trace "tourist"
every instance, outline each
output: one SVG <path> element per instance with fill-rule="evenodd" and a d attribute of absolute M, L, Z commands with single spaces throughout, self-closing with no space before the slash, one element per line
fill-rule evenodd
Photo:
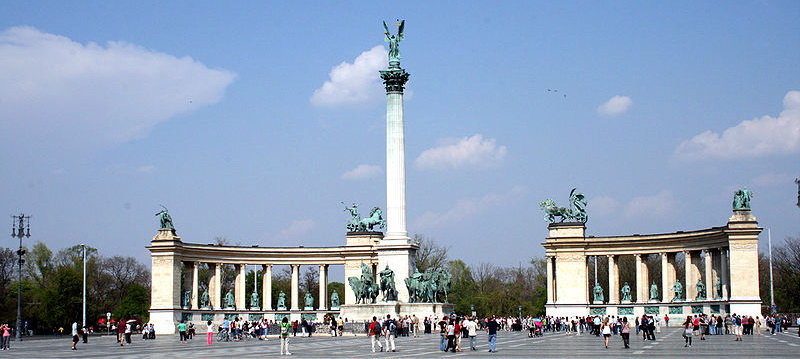
<path fill-rule="evenodd" d="M 693 325 L 692 316 L 687 316 L 686 320 L 683 324 L 684 329 L 683 332 L 683 336 L 685 340 L 685 347 L 691 347 L 692 343 L 693 329 Z"/>
<path fill-rule="evenodd" d="M 208 320 L 207 323 L 207 345 L 212 345 L 214 330 L 214 326 L 211 320 Z"/>
<path fill-rule="evenodd" d="M 447 330 L 449 317 L 445 317 L 440 321 L 439 320 L 438 324 L 440 335 L 440 350 L 446 352 L 447 350 Z"/>
<path fill-rule="evenodd" d="M 703 315 L 700 315 L 698 320 L 700 333 L 700 340 L 706 340 L 705 337 L 708 326 L 708 323 L 705 314 L 701 314 Z"/>
<path fill-rule="evenodd" d="M 600 330 L 603 336 L 603 341 L 606 349 L 608 349 L 608 346 L 612 331 L 609 322 L 609 317 L 606 317 L 601 325 Z"/>
<path fill-rule="evenodd" d="M 77 322 L 73 322 L 72 325 L 72 333 L 71 331 L 72 339 L 72 350 L 77 350 L 76 346 L 79 340 L 79 337 L 78 326 Z"/>
<path fill-rule="evenodd" d="M 664 316 L 664 319 L 665 327 L 669 327 L 668 322 L 669 324 L 669 317 L 666 313 Z"/>
<path fill-rule="evenodd" d="M 384 347 L 380 342 L 379 338 L 382 332 L 382 328 L 381 323 L 377 321 L 377 317 L 373 316 L 372 321 L 369 325 L 369 329 L 368 332 L 370 337 L 372 352 L 376 352 L 375 347 L 376 343 L 382 353 L 384 351 Z"/>
<path fill-rule="evenodd" d="M 230 335 L 231 323 L 227 318 L 224 318 L 221 325 L 221 329 L 222 335 L 225 341 L 230 341 Z"/>
<path fill-rule="evenodd" d="M 625 350 L 626 349 L 630 348 L 630 324 L 627 319 L 627 317 L 623 317 L 622 319 L 620 333 L 624 346 Z"/>
<path fill-rule="evenodd" d="M 396 352 L 395 341 L 396 334 L 397 330 L 397 324 L 395 320 L 390 317 L 392 316 L 387 314 L 386 321 L 384 322 L 383 329 L 385 338 L 386 348 L 387 351 L 391 350 L 392 352 Z"/>
<path fill-rule="evenodd" d="M 734 327 L 734 332 L 736 336 L 735 342 L 736 341 L 742 341 L 743 329 L 742 318 L 734 313 L 732 318 Z"/>
<path fill-rule="evenodd" d="M 0 331 L 2 335 L 2 345 L 1 345 L 3 350 L 9 350 L 10 348 L 10 344 L 11 330 L 8 324 L 3 324 L 1 328 L 0 326 Z"/>
<path fill-rule="evenodd" d="M 715 316 L 712 314 L 708 321 L 708 325 L 709 327 L 708 331 L 708 335 L 715 335 L 716 333 L 716 325 L 717 321 Z"/>
<path fill-rule="evenodd" d="M 177 328 L 179 332 L 179 341 L 184 344 L 187 343 L 187 334 L 186 336 L 187 330 L 187 326 L 184 320 L 181 320 L 179 324 L 178 323 Z"/>
<path fill-rule="evenodd" d="M 330 325 L 331 335 L 332 337 L 336 337 L 337 335 L 337 330 L 338 326 L 337 321 L 335 317 L 330 317 Z"/>
<path fill-rule="evenodd" d="M 477 326 L 476 322 L 472 318 L 468 316 L 464 324 L 467 334 L 470 340 L 470 344 L 471 350 L 476 351 L 476 344 Z"/>
<path fill-rule="evenodd" d="M 125 323 L 124 328 L 124 336 L 126 344 L 131 344 L 131 337 L 133 329 L 133 326 L 134 320 L 129 320 Z"/>
<path fill-rule="evenodd" d="M 289 351 L 289 330 L 292 325 L 288 322 L 288 318 L 284 317 L 280 324 L 280 355 L 293 355 Z"/>
<path fill-rule="evenodd" d="M 720 315 L 716 317 L 717 322 L 716 331 L 717 331 L 716 334 L 719 335 L 723 335 L 724 331 L 723 326 L 724 328 L 725 323 L 723 317 Z"/>
<path fill-rule="evenodd" d="M 761 326 L 762 324 L 760 319 L 759 316 L 756 316 L 754 326 L 758 336 L 762 335 L 761 334 Z"/>
<path fill-rule="evenodd" d="M 118 342 L 122 347 L 124 344 L 125 324 L 126 319 L 121 319 L 121 320 L 117 322 L 117 338 Z"/>
<path fill-rule="evenodd" d="M 488 340 L 489 352 L 496 352 L 497 330 L 499 328 L 499 324 L 496 321 L 496 317 L 492 316 L 486 323 L 486 328 L 488 336 Z"/>
<path fill-rule="evenodd" d="M 413 315 L 412 316 L 412 326 L 411 326 L 413 333 L 414 338 L 418 337 L 419 325 L 420 322 L 418 316 L 417 318 L 415 314 Z"/>
<path fill-rule="evenodd" d="M 647 340 L 652 340 L 652 341 L 656 340 L 655 333 L 655 322 L 653 316 L 647 316 L 647 322 L 646 320 L 647 326 L 646 328 Z"/>

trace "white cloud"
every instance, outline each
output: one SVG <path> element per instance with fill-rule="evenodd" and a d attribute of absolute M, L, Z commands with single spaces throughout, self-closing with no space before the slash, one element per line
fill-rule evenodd
<path fill-rule="evenodd" d="M 425 229 L 431 229 L 443 225 L 459 222 L 473 217 L 483 212 L 486 212 L 505 204 L 512 200 L 517 199 L 527 194 L 528 190 L 523 187 L 514 187 L 509 193 L 503 194 L 489 194 L 479 198 L 468 198 L 457 201 L 453 207 L 443 213 L 427 212 L 418 218 L 414 224 L 416 228 Z"/>
<path fill-rule="evenodd" d="M 314 92 L 310 100 L 314 106 L 323 107 L 356 106 L 375 102 L 383 96 L 382 83 L 377 71 L 388 67 L 388 54 L 384 46 L 380 45 L 362 53 L 351 63 L 343 62 L 332 69 L 329 75 L 330 79 Z"/>
<path fill-rule="evenodd" d="M 477 134 L 470 137 L 466 137 L 459 140 L 453 139 L 447 139 L 440 141 L 441 146 L 423 151 L 415 161 L 415 165 L 419 169 L 453 169 L 465 167 L 488 167 L 496 165 L 504 159 L 508 151 L 505 146 L 497 146 L 495 139 L 483 139 L 482 134 Z"/>
<path fill-rule="evenodd" d="M 773 155 L 781 155 L 792 154 L 800 151 L 800 91 L 789 91 L 785 96 L 783 102 L 784 109 L 777 118 L 769 116 L 743 121 L 737 125 L 726 129 L 721 135 L 710 131 L 706 131 L 680 144 L 674 154 L 680 158 L 693 160 L 706 159 L 728 159 L 755 158 Z"/>
<path fill-rule="evenodd" d="M 379 175 L 383 172 L 382 167 L 377 165 L 373 165 L 361 164 L 355 168 L 343 174 L 341 178 L 345 180 L 360 180 L 374 177 Z"/>
<path fill-rule="evenodd" d="M 655 218 L 670 214 L 676 210 L 677 206 L 674 195 L 671 191 L 664 190 L 657 194 L 652 196 L 643 196 L 635 198 L 625 205 L 622 213 L 628 218 Z"/>
<path fill-rule="evenodd" d="M 315 228 L 316 224 L 314 220 L 306 219 L 308 220 L 295 220 L 290 224 L 288 228 L 283 229 L 276 234 L 273 239 L 276 241 L 281 241 L 302 239 Z"/>
<path fill-rule="evenodd" d="M 598 216 L 603 217 L 613 215 L 617 213 L 620 207 L 620 202 L 616 199 L 612 197 L 606 196 L 600 196 L 592 199 L 588 201 L 587 210 L 588 213 L 594 216 Z"/>
<path fill-rule="evenodd" d="M 0 112 L 4 117 L 0 124 L 0 140 L 20 145 L 35 143 L 51 153 L 61 153 L 66 149 L 86 150 L 142 138 L 157 124 L 175 116 L 219 101 L 235 76 L 233 72 L 211 69 L 188 57 L 179 58 L 122 42 L 109 42 L 104 46 L 93 43 L 81 44 L 62 36 L 42 32 L 32 27 L 14 27 L 0 32 Z"/>
<path fill-rule="evenodd" d="M 597 113 L 601 115 L 610 117 L 619 115 L 627 112 L 633 103 L 631 97 L 618 95 L 613 97 L 606 102 L 601 105 L 597 108 Z"/>

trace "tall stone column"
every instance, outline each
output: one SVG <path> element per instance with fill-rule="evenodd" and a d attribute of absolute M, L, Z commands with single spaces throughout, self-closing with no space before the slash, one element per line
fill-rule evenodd
<path fill-rule="evenodd" d="M 730 296 L 729 288 L 730 288 L 729 268 L 728 253 L 726 248 L 720 248 L 720 274 L 722 282 L 722 300 L 728 300 Z"/>
<path fill-rule="evenodd" d="M 552 256 L 546 256 L 547 293 L 547 304 L 553 304 L 555 301 L 555 294 L 554 290 L 555 290 L 553 261 L 554 257 Z"/>
<path fill-rule="evenodd" d="M 648 269 L 644 258 L 648 255 L 644 254 L 635 254 L 636 264 L 636 303 L 644 303 L 648 301 L 649 297 L 649 276 Z"/>
<path fill-rule="evenodd" d="M 324 264 L 319 264 L 319 297 L 317 309 L 320 310 L 327 310 L 327 299 L 328 265 Z"/>
<path fill-rule="evenodd" d="M 705 295 L 706 299 L 713 299 L 713 289 L 712 270 L 713 264 L 712 249 L 705 250 L 704 265 L 704 277 L 703 281 L 705 285 L 706 291 Z"/>
<path fill-rule="evenodd" d="M 379 73 L 385 84 L 387 96 L 387 110 L 386 114 L 387 126 L 387 160 L 386 164 L 387 194 L 387 229 L 384 240 L 395 240 L 408 241 L 408 237 L 406 225 L 406 215 L 404 139 L 403 96 L 404 87 L 410 75 L 397 65 Z"/>
<path fill-rule="evenodd" d="M 191 305 L 192 309 L 199 309 L 199 270 L 200 262 L 194 261 L 192 268 L 192 286 L 191 301 Z"/>
<path fill-rule="evenodd" d="M 685 257 L 685 272 L 684 295 L 684 299 L 688 301 L 690 300 L 694 300 L 696 296 L 696 288 L 695 286 L 697 282 L 696 271 L 694 264 L 694 251 L 684 251 Z"/>
<path fill-rule="evenodd" d="M 618 264 L 618 257 L 615 255 L 607 255 L 608 263 L 609 287 L 608 303 L 618 303 L 620 299 L 619 296 L 619 287 Z"/>
<path fill-rule="evenodd" d="M 262 288 L 263 308 L 268 311 L 273 309 L 272 308 L 272 265 L 266 264 L 268 265 L 262 265 L 263 272 L 262 283 Z"/>
<path fill-rule="evenodd" d="M 300 309 L 299 306 L 299 269 L 300 265 L 291 265 L 292 270 L 291 277 L 291 306 L 290 310 L 296 311 Z"/>
<path fill-rule="evenodd" d="M 210 268 L 210 272 L 214 274 L 209 280 L 209 288 L 210 302 L 212 309 L 218 310 L 221 309 L 221 294 L 222 290 L 221 285 L 222 269 L 223 263 L 215 263 L 209 265 L 214 267 Z"/>
<path fill-rule="evenodd" d="M 664 252 L 661 253 L 662 275 L 662 289 L 661 294 L 663 302 L 669 302 L 673 298 L 673 294 L 672 287 L 675 281 L 676 273 L 674 265 L 674 254 Z"/>
<path fill-rule="evenodd" d="M 238 310 L 244 310 L 246 307 L 246 270 L 247 264 L 236 264 L 237 273 L 234 291 L 235 305 Z"/>

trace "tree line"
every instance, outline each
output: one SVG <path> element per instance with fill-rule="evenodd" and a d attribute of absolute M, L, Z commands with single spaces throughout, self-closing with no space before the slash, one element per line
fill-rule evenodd
<path fill-rule="evenodd" d="M 22 320 L 27 322 L 28 329 L 40 334 L 48 334 L 62 326 L 66 331 L 73 321 L 82 322 L 83 275 L 83 247 L 77 245 L 54 252 L 42 242 L 38 242 L 26 251 L 22 268 Z M 115 256 L 101 256 L 95 248 L 86 246 L 87 325 L 95 325 L 98 319 L 106 317 L 106 313 L 111 312 L 114 318 L 142 318 L 147 316 L 150 302 L 150 270 L 133 257 Z M 0 251 L 0 322 L 7 323 L 13 328 L 16 322 L 18 285 L 18 257 L 14 250 L 3 247 Z"/>

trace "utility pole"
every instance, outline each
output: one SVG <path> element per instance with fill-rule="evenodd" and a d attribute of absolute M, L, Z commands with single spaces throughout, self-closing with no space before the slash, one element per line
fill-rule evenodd
<path fill-rule="evenodd" d="M 19 238 L 19 248 L 17 252 L 18 258 L 18 280 L 17 311 L 16 332 L 15 337 L 17 341 L 21 341 L 22 321 L 21 302 L 22 280 L 22 266 L 25 262 L 22 257 L 26 252 L 22 246 L 22 238 L 30 238 L 30 216 L 25 216 L 23 213 L 18 216 L 12 216 L 12 238 Z"/>

